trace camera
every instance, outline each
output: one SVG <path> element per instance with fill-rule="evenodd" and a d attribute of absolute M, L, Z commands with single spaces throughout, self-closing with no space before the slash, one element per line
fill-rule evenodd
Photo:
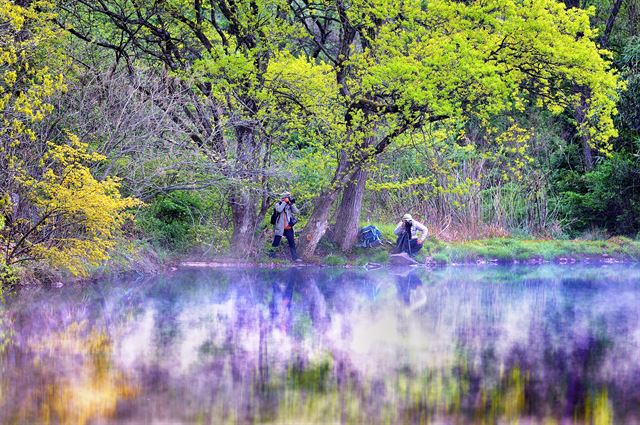
<path fill-rule="evenodd" d="M 289 202 L 290 204 L 294 204 L 295 202 L 295 198 L 291 197 L 289 197 Z"/>

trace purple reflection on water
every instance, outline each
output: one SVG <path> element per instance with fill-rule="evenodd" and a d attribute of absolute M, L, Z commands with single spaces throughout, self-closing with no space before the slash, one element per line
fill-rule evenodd
<path fill-rule="evenodd" d="M 143 281 L 111 281 L 82 287 L 30 288 L 6 296 L 0 314 L 0 423 L 430 423 L 519 422 L 638 423 L 640 416 L 640 270 L 636 267 L 542 267 L 355 271 L 297 268 L 286 270 L 187 270 Z"/>

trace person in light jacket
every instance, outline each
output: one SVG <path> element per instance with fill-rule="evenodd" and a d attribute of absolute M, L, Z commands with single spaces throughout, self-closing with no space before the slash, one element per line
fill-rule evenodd
<path fill-rule="evenodd" d="M 396 250 L 399 252 L 405 252 L 412 256 L 418 253 L 423 246 L 424 241 L 428 235 L 428 231 L 425 225 L 413 219 L 410 214 L 405 214 L 400 222 L 398 223 L 394 233 L 398 236 L 397 241 Z"/>
<path fill-rule="evenodd" d="M 295 204 L 295 199 L 291 197 L 290 192 L 285 192 L 275 206 L 275 210 L 278 215 L 274 227 L 274 238 L 272 246 L 271 256 L 275 256 L 275 248 L 279 246 L 283 236 L 287 238 L 293 261 L 301 261 L 298 256 L 296 249 L 294 235 L 294 226 L 296 221 L 295 216 L 299 211 Z"/>

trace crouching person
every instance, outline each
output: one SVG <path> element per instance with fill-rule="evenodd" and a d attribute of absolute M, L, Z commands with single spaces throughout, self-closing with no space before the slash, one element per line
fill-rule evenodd
<path fill-rule="evenodd" d="M 294 234 L 294 226 L 297 221 L 295 214 L 299 213 L 298 209 L 295 205 L 295 200 L 288 191 L 282 194 L 280 201 L 277 202 L 274 208 L 276 216 L 274 227 L 274 238 L 270 255 L 275 257 L 275 248 L 279 246 L 283 236 L 287 238 L 293 261 L 301 261 L 298 256 L 295 243 Z"/>
<path fill-rule="evenodd" d="M 402 219 L 398 224 L 394 232 L 397 236 L 396 253 L 405 252 L 410 255 L 413 256 L 417 254 L 423 246 L 424 241 L 428 235 L 428 231 L 425 225 L 413 219 L 410 214 L 405 214 Z"/>

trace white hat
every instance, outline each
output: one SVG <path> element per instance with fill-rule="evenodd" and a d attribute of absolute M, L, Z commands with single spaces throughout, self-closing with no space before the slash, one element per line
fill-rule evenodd
<path fill-rule="evenodd" d="M 402 218 L 403 221 L 411 221 L 413 220 L 411 215 L 407 213 L 408 214 L 404 214 L 404 216 Z"/>

